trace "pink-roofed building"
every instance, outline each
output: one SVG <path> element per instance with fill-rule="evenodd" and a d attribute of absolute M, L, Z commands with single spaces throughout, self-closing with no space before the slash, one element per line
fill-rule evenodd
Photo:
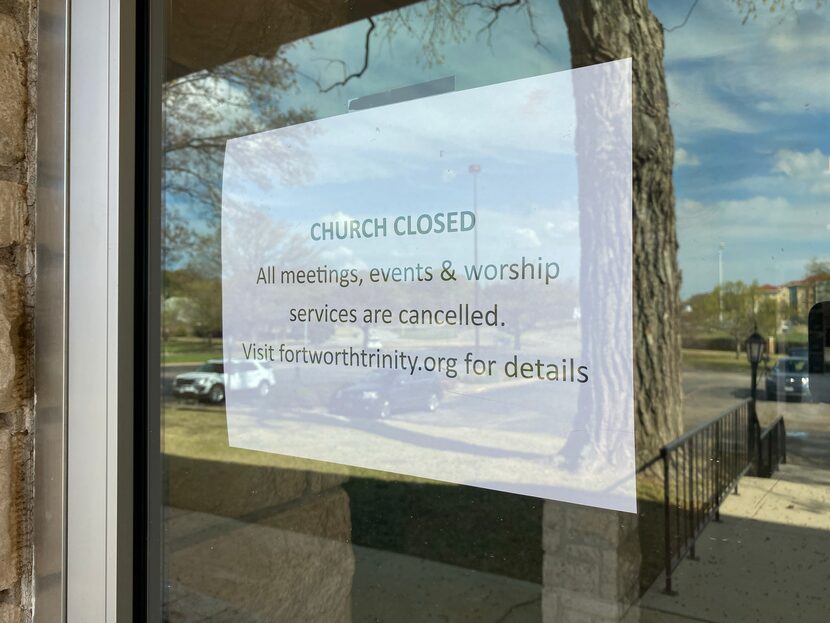
<path fill-rule="evenodd" d="M 830 300 L 830 274 L 816 274 L 800 280 L 793 280 L 782 285 L 780 289 L 792 314 L 805 317 L 809 310 L 816 302 Z"/>

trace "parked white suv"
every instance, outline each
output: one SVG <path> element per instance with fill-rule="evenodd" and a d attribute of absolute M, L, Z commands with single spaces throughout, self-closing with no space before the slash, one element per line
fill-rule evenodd
<path fill-rule="evenodd" d="M 219 359 L 207 361 L 194 371 L 181 374 L 175 377 L 173 392 L 176 397 L 201 400 L 216 404 L 224 403 L 226 387 L 231 390 L 255 391 L 262 398 L 269 394 L 275 383 L 273 371 L 259 362 L 240 360 L 227 361 Z"/>

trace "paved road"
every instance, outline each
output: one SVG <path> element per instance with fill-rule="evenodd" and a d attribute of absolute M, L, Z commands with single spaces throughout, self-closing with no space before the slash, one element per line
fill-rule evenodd
<path fill-rule="evenodd" d="M 818 468 L 830 469 L 830 404 L 775 401 L 762 400 L 758 401 L 758 414 L 762 425 L 769 424 L 779 415 L 783 415 L 787 432 L 788 457 L 791 462 Z M 713 417 L 749 396 L 749 378 L 741 374 L 706 371 L 688 371 L 683 374 L 684 400 L 684 425 L 688 429 Z"/>
<path fill-rule="evenodd" d="M 696 370 L 683 372 L 682 380 L 684 394 L 684 426 L 687 430 L 701 423 L 711 419 L 749 396 L 749 380 L 745 375 L 736 373 Z"/>

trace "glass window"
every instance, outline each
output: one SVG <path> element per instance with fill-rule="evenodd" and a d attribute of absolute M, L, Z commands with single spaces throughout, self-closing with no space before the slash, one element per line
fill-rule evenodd
<path fill-rule="evenodd" d="M 822 397 L 825 376 L 809 370 L 809 313 L 830 292 L 828 80 L 830 17 L 826 3 L 727 0 L 603 2 L 412 0 L 334 2 L 172 0 L 165 4 L 161 127 L 151 137 L 161 151 L 161 412 L 161 474 L 158 483 L 162 518 L 159 570 L 150 569 L 151 590 L 161 585 L 163 621 L 680 621 L 821 619 L 828 602 L 820 568 L 827 560 L 830 405 Z M 439 273 L 444 256 L 492 272 L 492 279 L 468 274 L 446 290 Z M 754 361 L 748 354 L 753 332 L 762 339 Z M 357 286 L 375 271 L 382 288 Z M 425 265 L 436 266 L 434 282 L 427 283 Z M 371 461 L 385 447 L 384 464 Z"/>

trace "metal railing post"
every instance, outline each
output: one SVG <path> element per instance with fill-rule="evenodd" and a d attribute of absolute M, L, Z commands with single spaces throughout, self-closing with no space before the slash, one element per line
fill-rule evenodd
<path fill-rule="evenodd" d="M 786 455 L 783 417 L 779 417 L 767 430 L 762 432 L 751 401 L 745 402 L 692 429 L 660 449 L 660 458 L 663 462 L 663 475 L 665 592 L 673 595 L 673 571 L 683 558 L 696 559 L 696 540 L 711 520 L 720 521 L 720 506 L 731 491 L 737 492 L 739 479 L 755 464 L 759 471 L 764 469 L 763 460 L 766 455 L 769 465 L 776 465 Z M 672 517 L 672 477 L 674 481 L 674 517 Z M 777 443 L 774 448 L 770 445 L 764 452 L 761 443 Z"/>
<path fill-rule="evenodd" d="M 719 507 L 721 502 L 722 488 L 721 442 L 722 432 L 721 422 L 719 420 L 716 426 L 715 443 L 715 450 L 714 454 L 715 458 L 715 489 L 714 494 L 715 520 L 719 522 L 720 520 Z"/>
<path fill-rule="evenodd" d="M 733 470 L 732 477 L 735 478 L 735 494 L 739 495 L 738 486 L 738 482 L 737 475 L 739 471 L 739 467 L 740 462 L 739 455 L 739 448 L 740 412 L 736 410 L 732 419 L 733 421 L 732 429 L 733 443 L 733 462 L 732 460 Z"/>
<path fill-rule="evenodd" d="M 665 584 L 665 592 L 672 595 L 672 566 L 671 543 L 671 536 L 670 531 L 671 527 L 670 516 L 670 487 L 669 472 L 668 453 L 665 447 L 660 451 L 663 462 L 664 492 L 664 520 L 665 524 L 664 537 L 665 552 L 664 557 L 666 577 Z"/>
<path fill-rule="evenodd" d="M 689 481 L 690 501 L 689 499 L 690 511 L 690 530 L 691 542 L 689 556 L 691 560 L 696 560 L 695 551 L 696 529 L 696 493 L 697 483 L 695 478 L 696 466 L 696 458 L 695 437 L 691 437 L 689 441 L 691 456 L 689 463 L 690 466 L 688 475 Z"/>

